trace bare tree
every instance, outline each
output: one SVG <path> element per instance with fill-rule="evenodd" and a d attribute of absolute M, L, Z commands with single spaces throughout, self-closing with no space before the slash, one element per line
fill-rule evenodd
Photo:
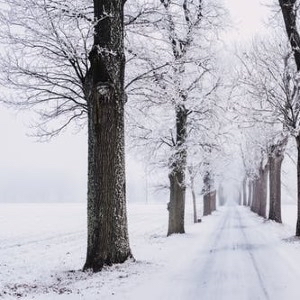
<path fill-rule="evenodd" d="M 197 127 L 193 120 L 197 120 L 198 124 L 210 114 L 212 110 L 207 106 L 219 84 L 218 80 L 211 75 L 213 56 L 210 49 L 211 31 L 210 16 L 213 20 L 216 15 L 209 15 L 209 11 L 214 11 L 213 4 L 202 1 L 161 1 L 160 12 L 163 19 L 155 25 L 152 32 L 147 28 L 147 35 L 152 37 L 154 51 L 150 53 L 153 57 L 147 57 L 142 48 L 138 56 L 143 58 L 139 63 L 147 68 L 144 74 L 148 76 L 142 86 L 141 83 L 131 85 L 129 96 L 136 97 L 132 94 L 136 92 L 139 97 L 134 104 L 140 109 L 136 114 L 141 114 L 148 123 L 138 121 L 137 127 L 141 132 L 135 135 L 139 137 L 141 143 L 148 146 L 156 155 L 163 166 L 168 168 L 168 175 L 170 188 L 169 217 L 168 235 L 184 232 L 184 214 L 186 185 L 186 169 L 191 139 L 191 132 Z M 141 103 L 141 97 L 146 98 L 145 102 Z M 162 120 L 163 127 L 158 126 Z M 206 128 L 200 125 L 201 130 Z"/>
<path fill-rule="evenodd" d="M 298 208 L 296 230 L 296 236 L 300 236 L 300 145 L 299 122 L 299 90 L 300 54 L 300 40 L 299 29 L 297 25 L 297 15 L 299 6 L 299 2 L 296 0 L 279 0 L 279 4 L 281 8 L 287 36 L 290 44 L 292 54 L 294 58 L 294 62 L 296 69 L 293 73 L 293 78 L 287 82 L 288 88 L 293 88 L 290 91 L 291 99 L 289 99 L 289 103 L 291 107 L 293 114 L 291 117 L 292 127 L 294 130 L 294 135 L 296 140 L 298 153 L 297 166 L 297 198 Z"/>
<path fill-rule="evenodd" d="M 270 202 L 269 215 L 269 219 L 277 222 L 282 224 L 281 213 L 281 168 L 282 162 L 284 158 L 284 153 L 288 138 L 287 139 L 287 135 L 284 139 L 279 139 L 278 143 L 274 145 L 274 144 L 270 147 L 269 156 L 269 169 L 270 175 L 269 180 Z"/>
<path fill-rule="evenodd" d="M 103 0 L 94 2 L 94 17 L 97 21 L 95 26 L 93 47 L 89 54 L 90 67 L 87 73 L 84 84 L 86 97 L 88 105 L 88 154 L 89 160 L 88 169 L 88 246 L 86 262 L 84 268 L 98 271 L 102 269 L 103 265 L 109 265 L 113 263 L 121 263 L 128 259 L 131 255 L 128 236 L 126 211 L 125 180 L 124 126 L 124 107 L 126 100 L 124 88 L 125 57 L 124 52 L 124 25 L 123 21 L 124 7 L 124 0 Z"/>
<path fill-rule="evenodd" d="M 8 51 L 2 59 L 2 85 L 18 89 L 18 97 L 14 96 L 12 100 L 6 99 L 5 103 L 27 108 L 35 108 L 41 116 L 38 135 L 42 137 L 51 137 L 62 131 L 72 120 L 87 121 L 88 125 L 88 236 L 87 255 L 84 270 L 100 271 L 104 265 L 123 262 L 132 256 L 130 251 L 127 226 L 125 190 L 124 131 L 124 107 L 126 100 L 124 85 L 125 58 L 124 53 L 124 0 L 75 1 L 33 0 L 10 0 L 5 2 L 9 8 L 1 13 L 2 30 L 2 40 L 9 45 Z M 53 122 L 56 128 L 48 125 Z"/>
<path fill-rule="evenodd" d="M 263 121 L 268 127 L 271 123 L 273 127 L 267 138 L 267 150 L 269 161 L 269 172 L 270 204 L 269 218 L 281 223 L 281 185 L 278 181 L 281 177 L 281 165 L 283 158 L 289 135 L 295 135 L 296 133 L 298 114 L 299 114 L 297 105 L 294 72 L 291 67 L 291 52 L 285 47 L 279 33 L 279 38 L 271 37 L 267 43 L 265 38 L 257 39 L 253 45 L 253 48 L 243 57 L 244 71 L 244 76 L 242 81 L 250 95 L 255 99 L 259 99 L 260 107 L 256 108 L 256 120 L 260 119 L 259 115 L 263 116 Z"/>

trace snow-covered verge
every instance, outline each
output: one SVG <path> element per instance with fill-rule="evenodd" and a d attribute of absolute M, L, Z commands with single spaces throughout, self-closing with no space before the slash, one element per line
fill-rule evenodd
<path fill-rule="evenodd" d="M 281 253 L 286 263 L 300 267 L 300 245 L 297 239 L 292 238 L 294 230 L 294 221 L 289 220 L 292 226 L 266 222 L 253 214 L 246 208 L 220 208 L 211 216 L 203 218 L 201 223 L 193 224 L 191 210 L 189 206 L 186 215 L 186 234 L 166 237 L 167 227 L 167 214 L 166 205 L 154 204 L 144 205 L 130 204 L 128 209 L 129 215 L 129 228 L 132 251 L 136 260 L 108 268 L 97 274 L 84 273 L 79 270 L 84 265 L 86 240 L 86 210 L 84 204 L 0 204 L 0 299 L 37 299 L 41 300 L 56 299 L 68 300 L 87 299 L 198 299 L 197 294 L 210 294 L 212 299 L 267 299 L 267 292 L 259 294 L 258 298 L 248 296 L 235 298 L 232 291 L 227 293 L 220 289 L 216 298 L 211 289 L 226 279 L 230 278 L 229 286 L 253 271 L 250 265 L 256 259 L 268 260 L 270 253 L 255 252 L 255 245 L 263 242 L 272 247 L 272 253 Z M 242 268 L 237 268 L 239 254 L 242 262 L 246 261 L 244 256 L 252 258 L 248 266 L 241 264 Z M 219 259 L 224 261 L 222 275 L 213 265 Z M 278 295 L 287 295 L 291 298 L 294 293 L 294 287 L 290 286 L 288 294 L 284 288 Z M 283 212 L 284 216 L 291 215 L 288 210 L 292 211 L 291 206 Z M 291 272 L 299 283 L 300 274 Z M 239 241 L 245 234 L 249 242 Z M 256 280 L 250 280 L 248 285 L 255 286 Z M 267 282 L 265 289 L 271 289 L 272 283 Z M 264 251 L 270 251 L 267 246 L 263 246 Z M 235 262 L 233 268 L 230 260 Z M 273 277 L 273 285 L 277 284 Z M 249 233 L 244 229 L 249 227 Z"/>

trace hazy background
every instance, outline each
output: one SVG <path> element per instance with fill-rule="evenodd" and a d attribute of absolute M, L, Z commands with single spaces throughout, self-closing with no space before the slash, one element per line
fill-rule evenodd
<path fill-rule="evenodd" d="M 87 138 L 84 130 L 75 134 L 68 130 L 58 137 L 47 143 L 38 143 L 25 135 L 31 131 L 23 124 L 28 122 L 28 118 L 24 112 L 18 114 L 12 110 L 0 106 L 0 139 L 1 143 L 0 154 L 0 202 L 77 202 L 86 201 L 87 161 Z M 226 33 L 221 37 L 224 41 L 224 52 L 227 46 L 237 41 L 247 40 L 258 31 L 262 30 L 262 18 L 266 16 L 266 8 L 260 5 L 260 0 L 224 0 L 234 22 L 233 27 L 227 29 Z M 168 193 L 152 193 L 151 182 L 151 177 L 146 178 L 145 167 L 136 161 L 132 156 L 127 154 L 127 185 L 128 201 L 139 201 L 143 202 L 156 200 L 161 201 L 167 201 Z"/>

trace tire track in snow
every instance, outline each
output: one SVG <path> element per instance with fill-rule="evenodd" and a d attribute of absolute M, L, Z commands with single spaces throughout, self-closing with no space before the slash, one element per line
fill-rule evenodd
<path fill-rule="evenodd" d="M 208 246 L 203 254 L 203 263 L 198 265 L 199 270 L 198 275 L 202 282 L 198 290 L 198 294 L 203 296 L 203 299 L 209 299 L 213 300 L 218 299 L 257 299 L 269 300 L 271 299 L 266 288 L 257 263 L 254 256 L 253 251 L 264 246 L 250 243 L 244 230 L 247 228 L 242 219 L 236 206 L 229 206 L 224 208 L 218 225 L 214 233 L 212 242 Z M 232 298 L 232 293 L 234 293 L 235 298 Z M 247 229 L 252 230 L 252 228 Z"/>
<path fill-rule="evenodd" d="M 246 228 L 244 224 L 242 224 L 242 219 L 240 213 L 236 208 L 235 210 L 239 225 L 239 227 L 243 235 L 245 242 L 246 240 L 246 245 L 250 245 L 249 246 L 247 250 L 248 252 L 254 268 L 259 282 L 260 283 L 260 287 L 263 292 L 264 296 L 265 294 L 265 299 L 269 300 L 271 299 L 269 295 L 265 286 L 264 281 L 260 273 L 260 271 L 258 265 L 256 261 L 252 250 L 250 250 L 254 248 L 250 246 L 252 245 L 251 244 L 247 237 L 245 230 L 245 228 Z"/>

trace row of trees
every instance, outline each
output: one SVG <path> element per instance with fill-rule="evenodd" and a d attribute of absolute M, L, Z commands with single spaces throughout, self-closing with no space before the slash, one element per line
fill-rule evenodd
<path fill-rule="evenodd" d="M 223 144 L 234 139 L 229 131 L 227 110 L 232 88 L 226 88 L 225 80 L 217 66 L 216 49 L 217 32 L 222 20 L 223 10 L 214 1 L 192 0 L 128 1 L 124 9 L 125 0 L 64 1 L 48 0 L 7 0 L 4 5 L 0 17 L 1 24 L 0 33 L 1 40 L 7 47 L 1 58 L 1 83 L 3 90 L 2 101 L 18 108 L 35 109 L 40 118 L 37 123 L 37 136 L 42 139 L 52 137 L 58 134 L 74 121 L 79 126 L 87 125 L 88 139 L 88 238 L 87 255 L 84 270 L 100 271 L 104 265 L 123 262 L 131 256 L 127 226 L 126 201 L 124 124 L 126 118 L 130 143 L 143 150 L 147 157 L 167 170 L 170 190 L 168 235 L 175 233 L 184 233 L 184 212 L 188 172 L 193 195 L 195 211 L 194 218 L 197 222 L 195 182 L 198 187 L 201 177 L 204 200 L 204 216 L 216 209 L 216 191 L 233 152 L 227 152 Z M 266 181 L 268 167 L 270 171 L 271 217 L 280 222 L 280 168 L 288 135 L 294 135 L 299 145 L 298 64 L 298 41 L 296 27 L 295 1 L 280 1 L 291 46 L 288 54 L 283 55 L 283 64 L 268 58 L 267 48 L 241 58 L 244 69 L 239 80 L 251 101 L 240 101 L 238 119 L 243 119 L 245 143 L 240 146 L 245 171 L 243 203 L 251 205 L 252 210 L 266 216 Z M 254 122 L 259 131 L 259 137 L 253 137 L 253 131 L 247 129 L 249 124 L 253 127 Z M 296 235 L 300 235 L 300 225 L 298 221 Z M 223 204 L 223 192 L 220 199 Z"/>
<path fill-rule="evenodd" d="M 300 42 L 297 24 L 297 1 L 279 1 L 284 22 L 284 26 L 280 25 L 272 33 L 254 40 L 252 44 L 252 49 L 245 51 L 239 57 L 242 67 L 242 71 L 239 75 L 239 81 L 246 96 L 247 101 L 243 103 L 247 111 L 252 113 L 244 117 L 244 125 L 243 133 L 245 137 L 245 142 L 241 147 L 244 167 L 243 194 L 242 204 L 251 206 L 251 210 L 266 218 L 267 194 L 269 190 L 269 213 L 268 218 L 277 222 L 282 222 L 281 213 L 281 167 L 289 137 L 295 138 L 298 154 L 297 170 L 298 210 L 298 217 L 296 227 L 296 236 L 300 236 L 300 211 L 299 192 L 300 188 L 299 129 L 299 100 Z M 276 25 L 283 23 L 274 18 Z"/>
<path fill-rule="evenodd" d="M 184 215 L 187 166 L 191 170 L 196 168 L 201 155 L 206 159 L 202 170 L 205 186 L 204 192 L 213 198 L 215 188 L 213 184 L 213 171 L 211 167 L 211 156 L 217 142 L 210 137 L 209 128 L 213 128 L 211 120 L 218 118 L 216 108 L 217 91 L 222 82 L 215 71 L 213 52 L 214 31 L 219 21 L 220 8 L 211 2 L 186 0 L 180 1 L 163 0 L 157 1 L 133 1 L 124 8 L 125 0 L 70 1 L 40 0 L 9 0 L 2 4 L 0 36 L 2 44 L 7 45 L 1 56 L 1 70 L 2 102 L 18 108 L 33 109 L 38 115 L 36 136 L 43 140 L 58 135 L 70 124 L 74 123 L 81 128 L 87 125 L 88 141 L 88 236 L 87 255 L 84 270 L 100 271 L 104 265 L 123 262 L 132 256 L 129 244 L 126 210 L 124 123 L 125 104 L 129 98 L 127 112 L 130 135 L 154 146 L 149 148 L 169 172 L 170 193 L 168 234 L 184 232 Z M 152 134 L 151 119 L 155 122 L 161 134 Z"/>

